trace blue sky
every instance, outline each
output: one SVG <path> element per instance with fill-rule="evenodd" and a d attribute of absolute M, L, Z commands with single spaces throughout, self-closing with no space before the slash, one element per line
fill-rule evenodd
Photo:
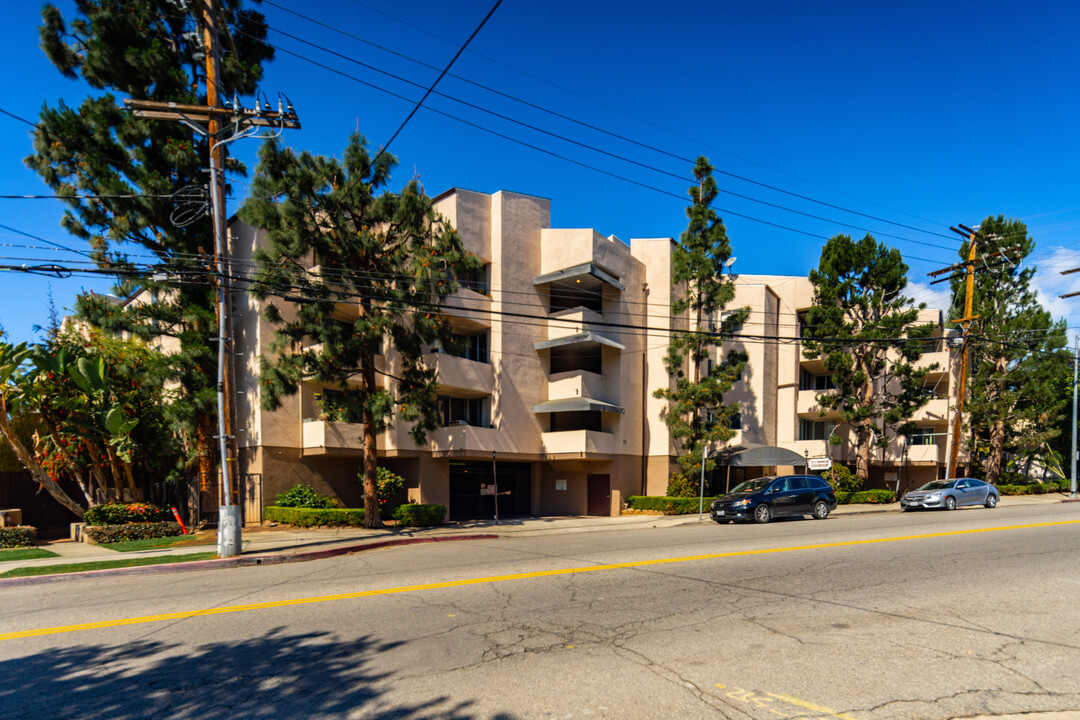
<path fill-rule="evenodd" d="M 1080 64 L 1080 5 L 1064 2 L 756 3 L 528 2 L 505 0 L 451 72 L 503 95 L 446 76 L 428 101 L 390 147 L 400 160 L 395 187 L 416 174 L 432 196 L 454 186 L 489 192 L 506 189 L 550 198 L 555 227 L 590 227 L 622 238 L 676 236 L 685 228 L 685 195 L 693 159 L 704 153 L 720 171 L 718 204 L 732 240 L 737 272 L 805 275 L 817 262 L 824 238 L 840 232 L 860 237 L 867 231 L 901 251 L 911 267 L 911 295 L 936 307 L 943 301 L 942 286 L 926 287 L 926 272 L 954 262 L 959 241 L 948 225 L 976 223 L 990 213 L 1023 219 L 1036 241 L 1037 285 L 1046 304 L 1075 330 L 1080 324 L 1080 298 L 1058 300 L 1057 295 L 1080 289 L 1080 276 L 1058 273 L 1080 265 L 1080 99 L 1074 91 Z M 262 7 L 280 50 L 261 87 L 273 100 L 282 90 L 295 104 L 304 128 L 284 136 L 291 147 L 327 154 L 339 153 L 357 127 L 375 147 L 386 142 L 439 72 L 388 53 L 375 44 L 440 69 L 490 9 L 490 1 L 390 3 L 385 0 L 276 0 Z M 0 54 L 8 73 L 0 108 L 33 121 L 43 103 L 79 104 L 89 91 L 83 83 L 61 78 L 37 47 L 38 3 L 8 7 Z M 109 282 L 3 273 L 0 277 L 0 323 L 14 340 L 36 339 L 32 326 L 46 324 L 49 289 L 62 313 L 81 289 L 108 290 Z M 47 193 L 44 184 L 21 163 L 31 149 L 28 125 L 0 114 L 0 194 Z M 32 235 L 75 246 L 59 227 L 60 205 L 52 201 L 0 200 L 0 223 Z M 70 259 L 70 254 L 14 246 L 43 244 L 0 227 L 4 265 Z M 253 168 L 257 141 L 235 142 L 233 150 Z M 366 44 L 281 9 L 282 7 L 368 40 Z M 295 57 L 291 51 L 369 83 L 365 85 Z M 239 181 L 229 210 L 237 208 L 248 188 Z M 295 38 L 328 48 L 355 63 L 305 44 Z M 69 17 L 72 3 L 58 3 Z"/>

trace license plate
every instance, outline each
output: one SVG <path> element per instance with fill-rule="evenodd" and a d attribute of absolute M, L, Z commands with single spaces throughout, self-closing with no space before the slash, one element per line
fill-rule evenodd
<path fill-rule="evenodd" d="M 720 510 L 716 510 L 714 511 L 714 515 L 720 516 L 724 516 L 725 515 L 725 511 L 721 509 Z"/>

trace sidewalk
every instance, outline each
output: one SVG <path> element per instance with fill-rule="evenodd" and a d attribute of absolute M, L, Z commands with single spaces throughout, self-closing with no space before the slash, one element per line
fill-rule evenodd
<path fill-rule="evenodd" d="M 450 523 L 440 527 L 372 530 L 360 528 L 323 528 L 301 529 L 265 525 L 247 527 L 242 530 L 242 554 L 236 558 L 195 561 L 173 565 L 160 565 L 92 571 L 92 574 L 148 574 L 161 572 L 313 560 L 369 549 L 406 544 L 506 537 L 531 537 L 553 534 L 596 532 L 635 529 L 648 530 L 710 521 L 707 507 L 701 521 L 698 515 L 625 515 L 614 517 L 533 517 L 504 519 L 498 523 L 493 520 L 474 520 Z M 207 544 L 121 553 L 93 544 L 61 540 L 42 543 L 39 547 L 55 553 L 60 557 L 0 562 L 0 573 L 19 568 L 149 557 L 174 557 L 180 562 L 185 555 L 217 551 L 214 536 L 208 535 Z M 1043 495 L 1009 496 L 1001 498 L 1001 507 L 1057 504 L 1069 499 L 1067 492 Z M 834 516 L 901 512 L 898 502 L 885 505 L 842 505 L 832 512 Z M 22 578 L 0 579 L 0 585 L 48 582 L 56 579 L 85 576 L 68 574 Z"/>

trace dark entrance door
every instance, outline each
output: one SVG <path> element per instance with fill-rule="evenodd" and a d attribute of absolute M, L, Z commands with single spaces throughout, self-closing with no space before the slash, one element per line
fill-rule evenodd
<path fill-rule="evenodd" d="M 451 520 L 492 519 L 495 514 L 495 496 L 481 494 L 481 488 L 495 482 L 491 461 L 450 461 L 449 472 L 449 516 Z M 512 463 L 499 461 L 497 465 L 497 488 L 500 493 L 510 491 L 510 495 L 498 495 L 498 514 L 500 518 L 527 516 L 531 514 L 531 466 L 527 463 Z"/>
<path fill-rule="evenodd" d="M 606 474 L 598 475 L 589 474 L 587 478 L 588 485 L 587 492 L 587 515 L 610 516 L 610 476 Z"/>

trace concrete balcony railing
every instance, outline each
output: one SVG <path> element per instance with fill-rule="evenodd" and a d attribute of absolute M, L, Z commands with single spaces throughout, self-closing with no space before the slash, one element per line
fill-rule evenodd
<path fill-rule="evenodd" d="M 583 333 L 592 333 L 618 341 L 604 323 L 604 317 L 595 311 L 584 308 L 579 307 L 570 309 L 558 311 L 548 316 L 547 338 L 551 340 Z"/>
<path fill-rule="evenodd" d="M 548 400 L 570 399 L 580 397 L 618 404 L 618 397 L 608 397 L 605 388 L 604 377 L 598 374 L 586 371 L 574 371 L 567 373 L 560 373 L 551 377 L 548 384 Z"/>
<path fill-rule="evenodd" d="M 950 353 L 946 351 L 941 351 L 937 352 L 924 352 L 914 364 L 915 369 L 923 369 L 935 364 L 938 366 L 936 372 L 946 372 L 950 370 L 951 364 Z"/>
<path fill-rule="evenodd" d="M 592 455 L 611 455 L 614 451 L 614 434 L 588 430 L 574 430 L 570 431 L 550 432 L 542 433 L 542 452 L 548 456 L 561 456 L 586 457 Z"/>
<path fill-rule="evenodd" d="M 834 420 L 839 418 L 839 413 L 835 410 L 829 409 L 825 411 L 825 415 L 820 415 L 821 409 L 818 399 L 818 395 L 829 394 L 835 394 L 835 391 L 800 390 L 798 393 L 796 411 L 799 416 L 815 420 Z"/>
<path fill-rule="evenodd" d="M 947 398 L 933 398 L 926 403 L 923 407 L 916 411 L 912 419 L 917 422 L 946 422 L 950 416 L 950 400 Z"/>
<path fill-rule="evenodd" d="M 470 289 L 462 287 L 444 301 L 441 312 L 450 318 L 451 325 L 458 331 L 475 331 L 491 327 L 492 300 L 490 296 L 481 294 Z"/>
<path fill-rule="evenodd" d="M 311 420 L 305 419 L 302 424 L 303 428 L 302 433 L 303 450 L 305 455 L 357 455 L 361 453 L 363 448 L 363 425 L 359 423 L 345 423 L 322 420 Z M 377 444 L 381 445 L 381 438 L 377 438 Z"/>
<path fill-rule="evenodd" d="M 945 444 L 941 441 L 941 444 L 921 445 L 912 445 L 907 447 L 907 458 L 908 462 L 917 463 L 934 463 L 943 464 L 946 462 L 945 451 Z M 899 462 L 899 453 L 890 452 L 890 455 L 896 455 Z M 943 442 L 946 438 L 938 438 Z M 892 452 L 892 446 L 888 449 Z"/>
<path fill-rule="evenodd" d="M 432 353 L 425 356 L 424 360 L 427 365 L 436 369 L 438 374 L 438 383 L 440 390 L 454 391 L 454 394 L 466 397 L 474 397 L 493 394 L 494 388 L 494 369 L 492 365 L 443 353 Z"/>
<path fill-rule="evenodd" d="M 461 425 L 439 428 L 428 434 L 429 444 L 432 454 L 437 457 L 474 456 L 489 459 L 493 451 L 504 455 L 512 450 L 507 445 L 505 434 L 494 428 L 489 428 Z"/>

